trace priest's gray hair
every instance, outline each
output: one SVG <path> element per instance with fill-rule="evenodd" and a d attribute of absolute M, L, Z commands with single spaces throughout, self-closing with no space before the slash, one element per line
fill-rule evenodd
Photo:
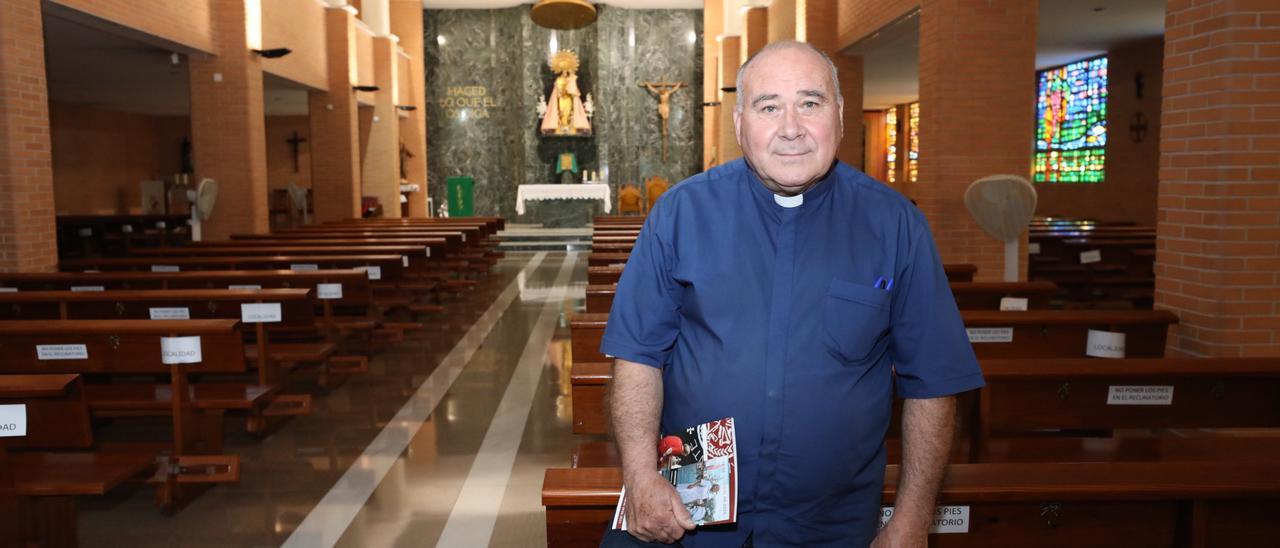
<path fill-rule="evenodd" d="M 741 112 L 745 101 L 743 93 L 743 79 L 747 70 L 756 59 L 770 52 L 785 49 L 800 49 L 814 53 L 822 59 L 830 70 L 830 78 L 837 102 L 843 104 L 843 99 L 840 88 L 837 69 L 830 57 L 820 50 L 808 43 L 792 40 L 769 43 L 754 54 L 738 69 L 735 84 L 736 93 L 735 112 Z"/>

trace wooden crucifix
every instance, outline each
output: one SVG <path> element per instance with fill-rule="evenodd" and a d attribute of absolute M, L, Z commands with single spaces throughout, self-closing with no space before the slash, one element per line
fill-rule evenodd
<path fill-rule="evenodd" d="M 291 136 L 287 141 L 291 146 L 294 165 L 294 172 L 298 173 L 300 169 L 299 162 L 299 157 L 300 145 L 308 140 L 299 136 L 298 131 L 294 131 Z"/>
<path fill-rule="evenodd" d="M 663 82 L 640 82 L 639 85 L 646 88 L 652 93 L 656 94 L 659 101 L 658 110 L 662 125 L 662 160 L 666 162 L 667 158 L 668 121 L 670 113 L 670 96 L 681 88 L 686 84 L 682 82 Z"/>

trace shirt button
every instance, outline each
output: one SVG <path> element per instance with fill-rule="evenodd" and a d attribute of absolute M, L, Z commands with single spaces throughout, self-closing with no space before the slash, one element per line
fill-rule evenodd
<path fill-rule="evenodd" d="M 771 399 L 775 399 L 775 400 L 779 398 L 777 390 L 770 390 L 767 392 L 767 396 Z"/>

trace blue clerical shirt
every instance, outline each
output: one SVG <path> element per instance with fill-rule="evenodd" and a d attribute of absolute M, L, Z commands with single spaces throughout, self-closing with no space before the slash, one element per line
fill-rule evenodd
<path fill-rule="evenodd" d="M 776 197 L 740 159 L 689 178 L 665 193 L 647 218 L 621 278 L 600 350 L 610 356 L 663 369 L 663 433 L 730 416 L 735 419 L 739 460 L 739 516 L 737 526 L 699 529 L 684 536 L 686 547 L 740 547 L 751 532 L 755 545 L 866 546 L 875 535 L 885 462 L 884 444 L 894 391 L 904 398 L 940 397 L 980 387 L 984 383 L 923 214 L 899 194 L 841 162 L 800 198 Z"/>

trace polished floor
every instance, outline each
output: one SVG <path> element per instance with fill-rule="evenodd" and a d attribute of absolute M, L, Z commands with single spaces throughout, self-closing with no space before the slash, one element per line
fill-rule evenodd
<path fill-rule="evenodd" d="M 328 394 L 316 396 L 313 414 L 292 420 L 263 440 L 244 434 L 243 418 L 227 418 L 227 450 L 242 455 L 242 479 L 238 484 L 213 487 L 173 516 L 160 513 L 145 486 L 81 502 L 80 532 L 81 546 L 252 547 L 545 546 L 545 523 L 539 494 L 545 468 L 567 465 L 571 449 L 584 438 L 572 435 L 570 421 L 568 316 L 582 307 L 586 280 L 586 255 L 561 252 L 510 253 L 477 288 L 449 305 L 449 315 L 424 338 L 411 340 L 376 355 L 367 374 L 354 377 Z M 110 424 L 102 436 L 126 439 L 137 425 Z"/>

